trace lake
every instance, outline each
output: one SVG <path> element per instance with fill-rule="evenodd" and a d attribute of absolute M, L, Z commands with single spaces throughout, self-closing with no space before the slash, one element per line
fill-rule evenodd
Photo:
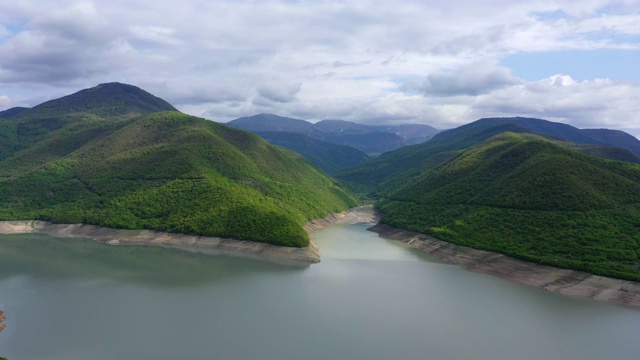
<path fill-rule="evenodd" d="M 0 235 L 0 308 L 7 314 L 6 330 L 0 334 L 0 355 L 12 360 L 217 359 L 640 359 L 640 310 L 611 304 L 567 297 L 442 263 L 430 255 L 366 231 L 367 225 L 336 226 L 316 233 L 316 242 L 323 254 L 322 263 L 309 266 L 287 266 L 264 261 L 223 256 L 207 256 L 154 247 L 111 246 L 85 239 L 56 238 L 40 234 Z"/>

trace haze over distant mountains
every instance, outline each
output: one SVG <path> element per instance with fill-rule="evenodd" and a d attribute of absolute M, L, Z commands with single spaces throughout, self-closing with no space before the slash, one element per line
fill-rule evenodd
<path fill-rule="evenodd" d="M 253 116 L 240 118 L 226 123 L 230 126 L 256 133 L 269 132 L 295 132 L 323 141 L 350 146 L 370 155 L 376 155 L 408 145 L 421 143 L 429 139 L 440 131 L 428 125 L 420 124 L 380 125 L 375 126 L 362 124 L 341 120 L 323 120 L 314 124 L 304 120 L 289 118 L 271 114 L 259 114 Z"/>
<path fill-rule="evenodd" d="M 341 145 L 316 139 L 299 133 L 289 132 L 255 132 L 260 136 L 272 144 L 284 147 L 294 151 L 305 157 L 309 161 L 328 174 L 333 174 L 343 169 L 361 164 L 371 159 L 367 154 L 350 146 Z"/>
<path fill-rule="evenodd" d="M 435 167 L 444 162 L 458 155 L 461 150 L 485 140 L 495 135 L 508 131 L 522 133 L 532 133 L 567 142 L 567 145 L 585 153 L 606 158 L 631 162 L 640 162 L 640 141 L 634 137 L 621 131 L 604 129 L 579 129 L 565 124 L 539 119 L 517 117 L 513 118 L 485 118 L 456 128 L 441 132 L 427 142 L 418 145 L 405 147 L 386 153 L 371 161 L 358 166 L 347 169 L 338 174 L 339 178 L 366 186 L 377 187 L 393 178 L 401 179 L 411 176 L 409 172 L 415 173 L 420 171 L 415 167 L 420 166 L 422 170 Z"/>

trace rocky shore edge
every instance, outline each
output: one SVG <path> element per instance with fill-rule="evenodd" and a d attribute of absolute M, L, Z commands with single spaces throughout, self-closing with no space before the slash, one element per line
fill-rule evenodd
<path fill-rule="evenodd" d="M 312 242 L 305 248 L 286 247 L 257 242 L 224 238 L 161 232 L 149 230 L 130 230 L 109 228 L 84 224 L 55 224 L 46 221 L 28 220 L 26 221 L 0 221 L 0 234 L 44 233 L 52 236 L 65 237 L 79 237 L 88 238 L 111 245 L 140 245 L 157 246 L 213 255 L 220 254 L 273 260 L 277 261 L 312 264 L 320 262 L 320 253 L 316 245 Z M 314 231 L 337 224 L 353 224 L 363 222 L 371 222 L 372 210 L 366 210 L 362 207 L 358 207 L 322 218 L 310 221 L 304 227 L 312 240 Z"/>
<path fill-rule="evenodd" d="M 381 238 L 400 241 L 431 254 L 447 263 L 458 264 L 471 271 L 489 274 L 509 280 L 528 285 L 542 288 L 548 291 L 570 296 L 590 298 L 596 300 L 617 303 L 636 307 L 640 307 L 640 283 L 595 275 L 575 270 L 557 268 L 516 259 L 502 254 L 452 244 L 424 234 L 400 229 L 382 223 L 378 223 L 367 230 L 378 233 Z"/>

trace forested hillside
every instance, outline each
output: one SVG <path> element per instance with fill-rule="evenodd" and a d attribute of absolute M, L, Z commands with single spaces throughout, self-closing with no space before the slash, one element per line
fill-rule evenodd
<path fill-rule="evenodd" d="M 338 178 L 357 187 L 383 196 L 396 189 L 408 180 L 429 170 L 458 155 L 462 150 L 479 143 L 493 136 L 507 131 L 521 133 L 529 133 L 542 135 L 571 147 L 575 150 L 592 155 L 609 159 L 636 162 L 640 160 L 638 153 L 633 152 L 636 146 L 640 149 L 640 141 L 623 132 L 603 129 L 593 130 L 581 130 L 568 125 L 539 119 L 523 118 L 486 118 L 438 134 L 428 141 L 418 145 L 408 146 L 386 153 L 371 161 L 342 171 L 336 174 Z M 613 139 L 622 139 L 624 142 L 618 142 Z"/>
<path fill-rule="evenodd" d="M 378 204 L 384 215 L 381 221 L 402 228 L 429 234 L 447 241 L 476 248 L 495 251 L 519 258 L 555 266 L 577 269 L 603 275 L 640 281 L 639 257 L 640 249 L 640 166 L 632 163 L 602 159 L 577 152 L 559 142 L 530 134 L 506 132 L 470 147 L 454 157 L 405 182 Z"/>
<path fill-rule="evenodd" d="M 272 146 L 256 135 L 174 111 L 154 112 L 171 105 L 137 88 L 121 84 L 106 84 L 26 110 L 12 119 L 0 121 L 0 136 L 4 140 L 0 149 L 0 214 L 1 220 L 40 219 L 61 223 L 84 223 L 131 229 L 146 229 L 253 240 L 288 246 L 304 246 L 309 242 L 303 227 L 306 221 L 354 206 L 358 201 L 335 181 L 312 166 L 298 154 Z M 66 106 L 72 113 L 61 112 Z"/>
<path fill-rule="evenodd" d="M 343 169 L 363 163 L 370 160 L 369 156 L 353 147 L 335 144 L 319 140 L 313 138 L 302 134 L 289 132 L 255 132 L 260 136 L 272 144 L 287 148 L 296 152 L 304 157 L 323 171 L 329 174 L 333 174 Z"/>

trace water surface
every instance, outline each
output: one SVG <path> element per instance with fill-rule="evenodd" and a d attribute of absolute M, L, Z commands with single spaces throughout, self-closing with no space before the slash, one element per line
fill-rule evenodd
<path fill-rule="evenodd" d="M 640 359 L 640 310 L 559 295 L 441 263 L 429 255 L 368 232 L 365 225 L 332 227 L 316 234 L 316 241 L 323 255 L 322 263 L 304 267 L 290 267 L 262 261 L 221 256 L 207 256 L 151 247 L 108 246 L 89 240 L 56 238 L 43 235 L 0 235 L 0 307 L 8 315 L 7 329 L 0 334 L 0 355 L 12 360 L 157 359 L 607 359 Z"/>

